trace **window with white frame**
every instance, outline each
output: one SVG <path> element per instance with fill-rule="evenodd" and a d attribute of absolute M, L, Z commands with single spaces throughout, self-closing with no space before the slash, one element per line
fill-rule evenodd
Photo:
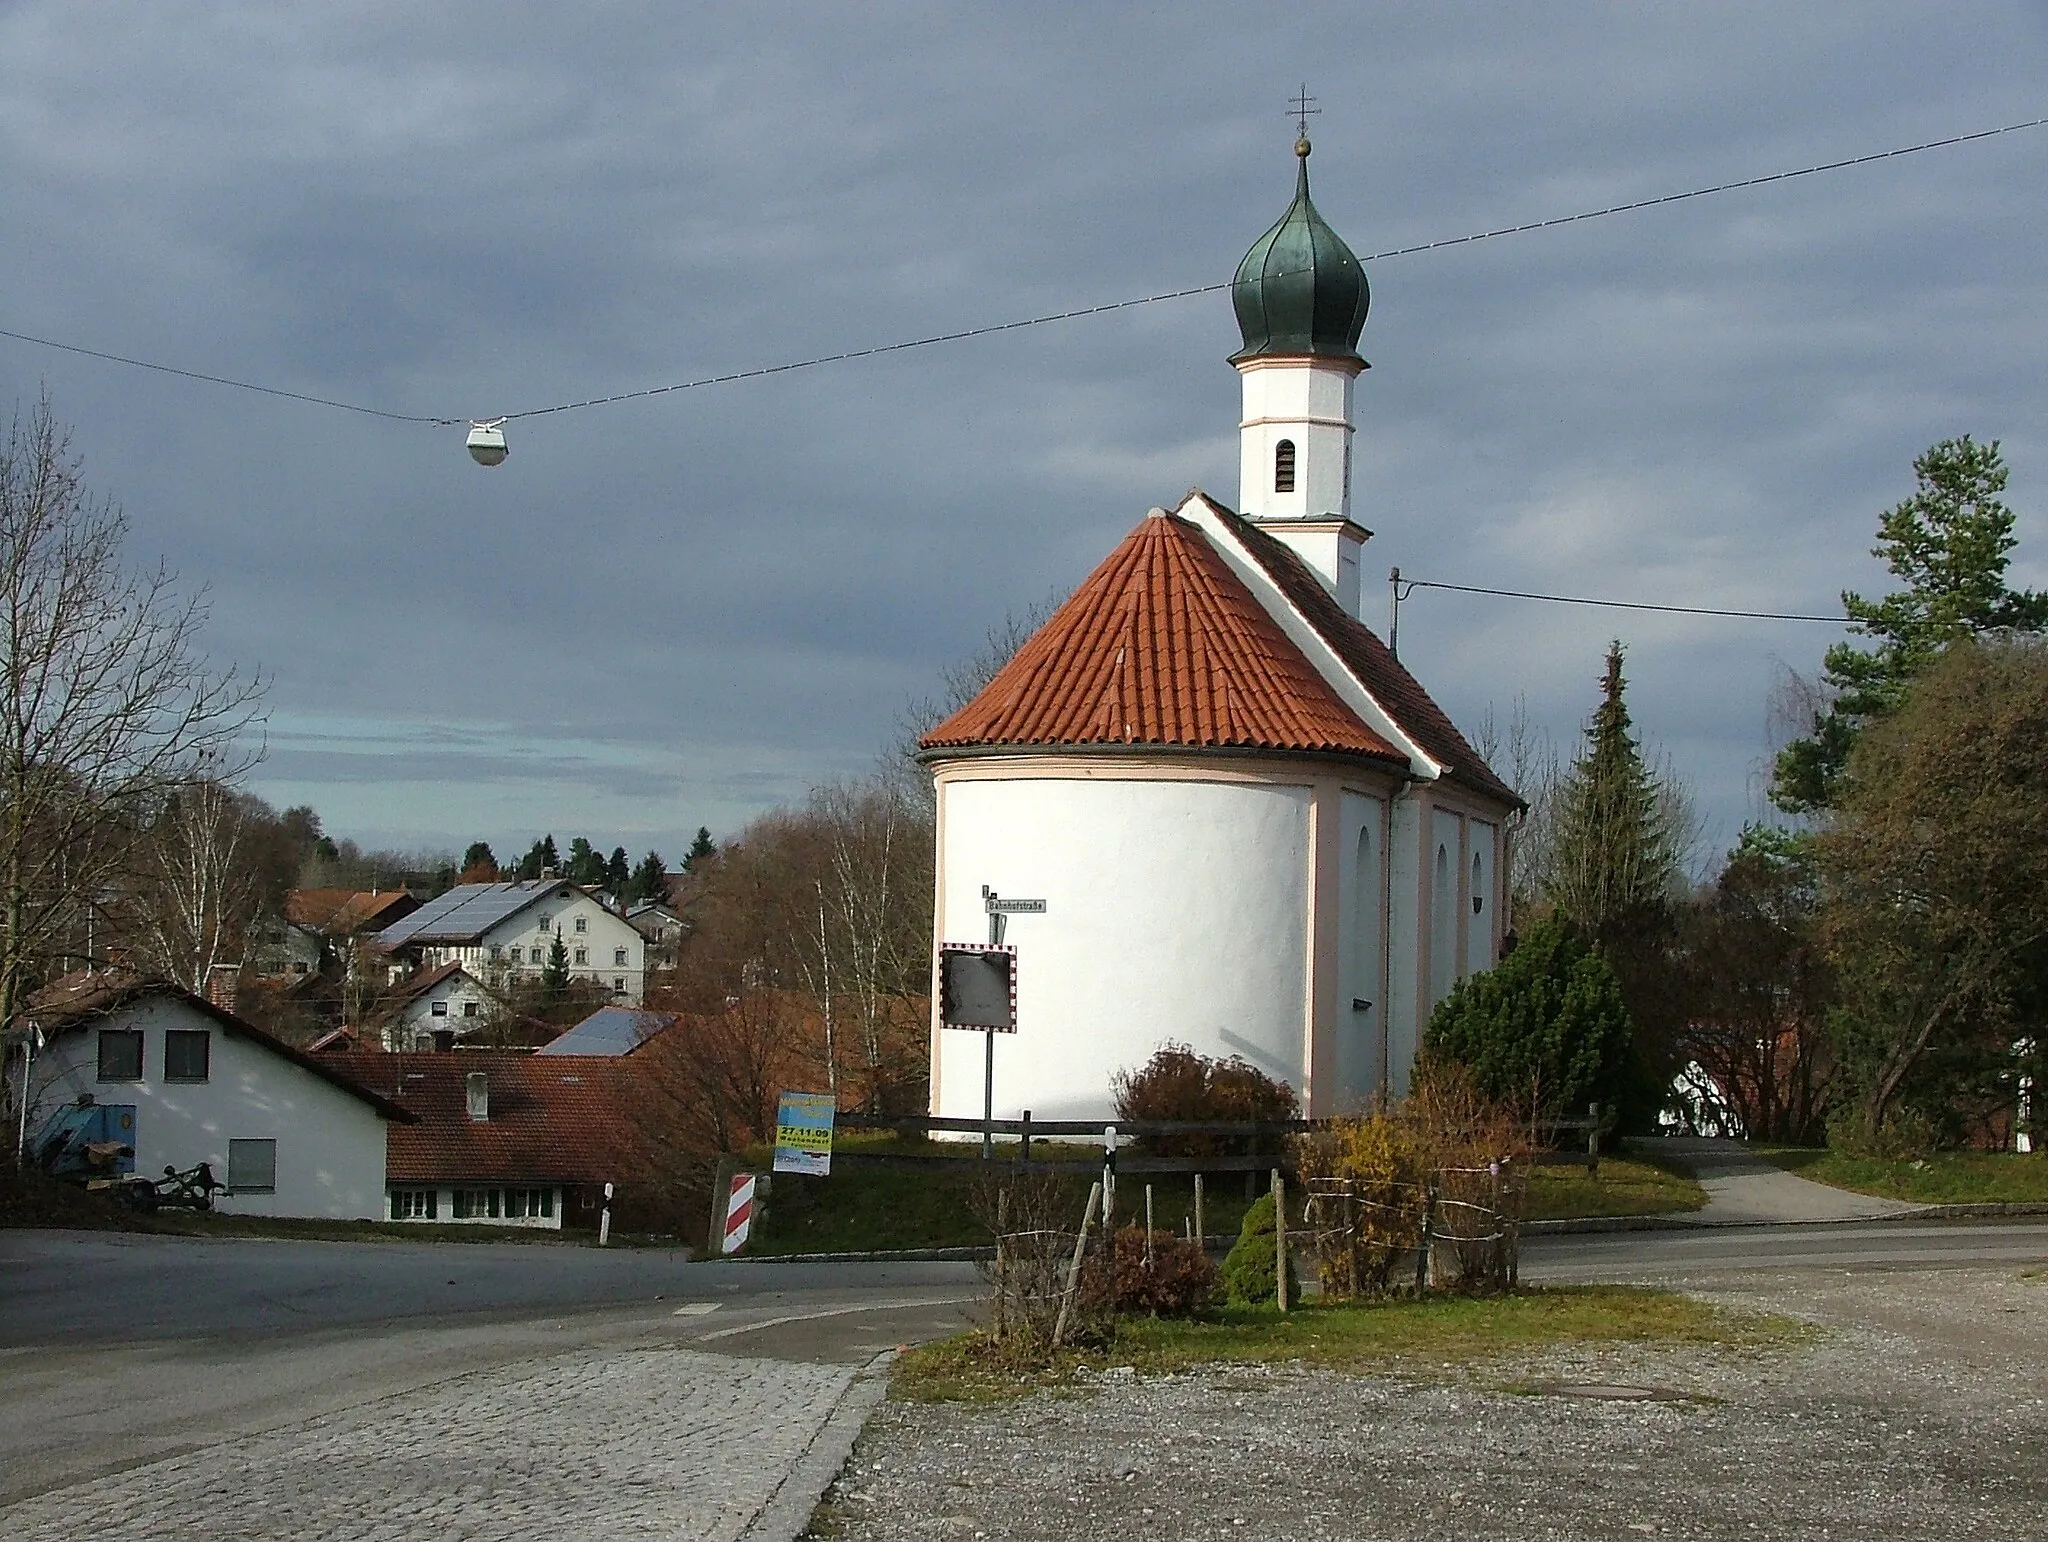
<path fill-rule="evenodd" d="M 430 1008 L 430 1016 L 437 1018 L 446 1018 L 449 1014 L 449 1006 L 446 1000 L 438 1000 L 431 1003 Z"/>
<path fill-rule="evenodd" d="M 574 921 L 574 931 L 579 934 L 587 933 L 587 917 L 578 915 Z"/>
<path fill-rule="evenodd" d="M 615 994 L 624 994 L 626 989 L 626 984 L 624 976 L 618 976 L 613 978 L 612 987 Z"/>
<path fill-rule="evenodd" d="M 230 1139 L 228 1154 L 227 1187 L 232 1194 L 275 1192 L 277 1141 L 273 1138 Z"/>
<path fill-rule="evenodd" d="M 436 1220 L 438 1211 L 438 1191 L 432 1188 L 394 1188 L 391 1192 L 391 1220 Z"/>
<path fill-rule="evenodd" d="M 523 949 L 516 946 L 509 949 L 510 962 L 515 965 L 523 963 Z"/>
<path fill-rule="evenodd" d="M 462 1004 L 462 1017 L 467 1018 L 476 1018 L 479 1014 L 479 1003 L 474 1000 L 465 1000 Z"/>
<path fill-rule="evenodd" d="M 624 967 L 628 961 L 628 951 L 625 947 L 614 948 L 614 967 Z"/>

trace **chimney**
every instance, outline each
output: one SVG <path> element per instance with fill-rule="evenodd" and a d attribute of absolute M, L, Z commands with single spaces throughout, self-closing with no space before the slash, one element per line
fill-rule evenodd
<path fill-rule="evenodd" d="M 209 967 L 205 983 L 205 997 L 210 1004 L 226 1012 L 234 1013 L 238 994 L 240 964 L 214 964 Z"/>
<path fill-rule="evenodd" d="M 471 1121 L 484 1122 L 489 1120 L 488 1075 L 482 1071 L 471 1071 L 465 1075 L 468 1114 Z"/>

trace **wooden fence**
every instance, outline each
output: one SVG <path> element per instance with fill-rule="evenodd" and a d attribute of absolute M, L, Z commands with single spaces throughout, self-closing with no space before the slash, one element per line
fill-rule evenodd
<path fill-rule="evenodd" d="M 1328 1127 L 1332 1120 L 1216 1121 L 1130 1121 L 1034 1120 L 1028 1109 L 1016 1120 L 838 1113 L 836 1122 L 841 1129 L 891 1130 L 905 1136 L 948 1134 L 983 1136 L 983 1159 L 994 1159 L 996 1137 L 1005 1140 L 1005 1159 L 1041 1172 L 1083 1174 L 1095 1172 L 1103 1165 L 1100 1160 L 1032 1157 L 1034 1140 L 1105 1145 L 1110 1127 L 1117 1132 L 1116 1168 L 1126 1174 L 1264 1172 L 1274 1168 L 1293 1169 L 1286 1136 Z M 1531 1132 L 1537 1150 L 1536 1165 L 1584 1163 L 1590 1176 L 1597 1174 L 1603 1140 L 1612 1132 L 1613 1114 L 1593 1103 L 1586 1119 L 1544 1121 Z M 1126 1148 L 1123 1143 L 1148 1137 L 1218 1135 L 1240 1150 L 1191 1156 L 1166 1156 Z M 834 1165 L 918 1166 L 936 1159 L 931 1156 L 843 1151 L 834 1153 Z M 1578 1136 L 1571 1144 L 1579 1149 L 1562 1149 L 1559 1140 Z"/>

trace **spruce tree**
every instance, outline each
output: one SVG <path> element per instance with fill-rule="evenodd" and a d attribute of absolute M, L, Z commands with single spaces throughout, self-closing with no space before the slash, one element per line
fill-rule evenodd
<path fill-rule="evenodd" d="M 665 902 L 667 898 L 667 870 L 659 852 L 649 851 L 633 872 L 629 891 L 634 903 Z"/>
<path fill-rule="evenodd" d="M 711 838 L 707 827 L 700 827 L 683 862 L 683 872 L 692 872 L 706 859 L 716 854 L 718 848 Z"/>
<path fill-rule="evenodd" d="M 1663 926 L 1679 868 L 1677 839 L 1658 786 L 1642 759 L 1625 701 L 1622 645 L 1617 639 L 1607 652 L 1601 702 L 1587 728 L 1585 747 L 1567 775 L 1561 794 L 1553 860 L 1544 896 L 1592 942 L 1609 946 Z"/>
<path fill-rule="evenodd" d="M 569 955 L 561 935 L 557 933 L 552 939 L 541 975 L 540 983 L 544 992 L 551 998 L 559 998 L 566 990 L 570 981 Z"/>

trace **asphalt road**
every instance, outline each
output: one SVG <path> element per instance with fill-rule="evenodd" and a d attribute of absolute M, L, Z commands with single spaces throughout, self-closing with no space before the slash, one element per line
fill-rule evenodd
<path fill-rule="evenodd" d="M 0 1231 L 0 1346 L 109 1343 L 222 1335 L 240 1339 L 409 1320 L 451 1322 L 708 1300 L 735 1302 L 830 1291 L 906 1295 L 971 1289 L 976 1277 L 971 1263 L 830 1264 L 741 1261 L 690 1263 L 671 1250 L 486 1243 L 424 1244 L 180 1238 L 108 1232 Z"/>
<path fill-rule="evenodd" d="M 1677 1284 L 1713 1282 L 1755 1271 L 1862 1271 L 1998 1265 L 2048 1265 L 2048 1223 L 1993 1224 L 1978 1222 L 1866 1222 L 1862 1223 L 1710 1228 L 1533 1237 L 1523 1241 L 1521 1275 L 1528 1283 L 1574 1283 L 1610 1280 L 1645 1280 Z"/>
<path fill-rule="evenodd" d="M 166 1238 L 124 1234 L 0 1231 L 0 1505 L 80 1481 L 454 1382 L 459 1378 L 589 1352 L 687 1349 L 792 1362 L 861 1364 L 885 1349 L 957 1330 L 979 1288 L 974 1266 L 962 1263 L 685 1262 L 672 1252 L 502 1244 L 371 1244 Z M 1837 1275 L 1975 1265 L 2048 1266 L 2048 1225 L 1885 1223 L 1537 1237 L 1525 1243 L 1523 1277 L 1531 1283 L 1630 1280 L 1710 1285 L 1761 1273 Z"/>

